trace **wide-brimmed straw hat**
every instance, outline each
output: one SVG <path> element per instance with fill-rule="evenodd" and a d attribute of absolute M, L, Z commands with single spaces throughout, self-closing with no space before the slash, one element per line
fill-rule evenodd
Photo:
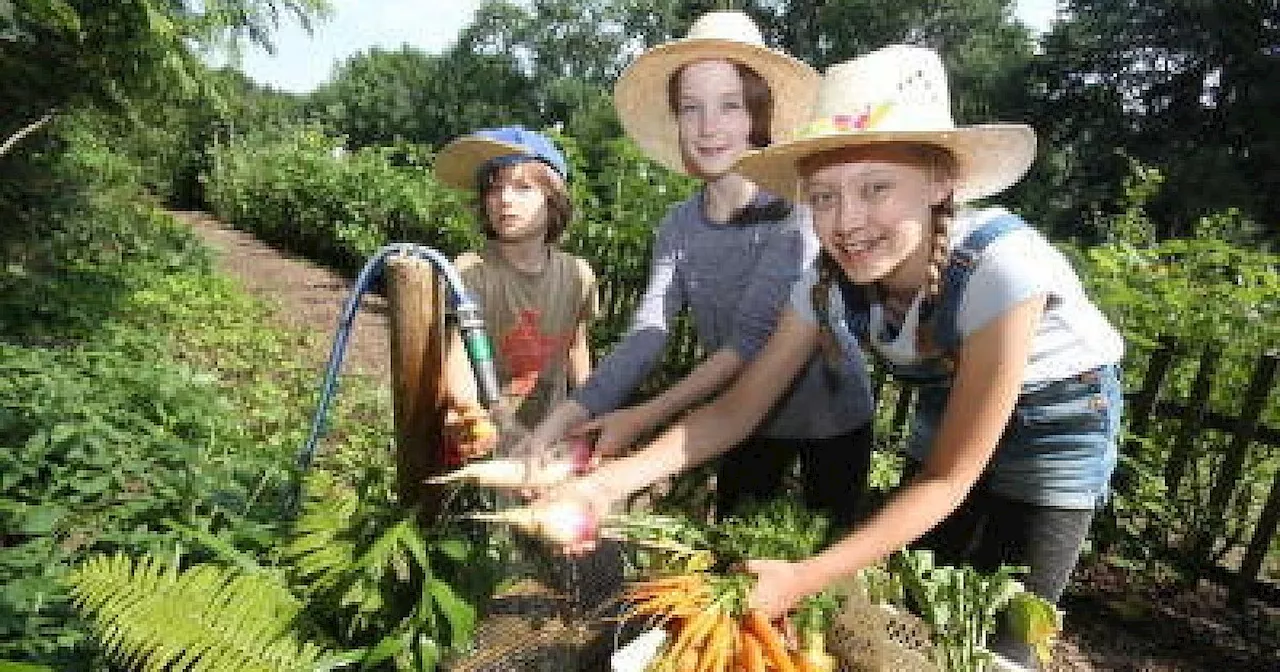
<path fill-rule="evenodd" d="M 747 152 L 734 169 L 768 190 L 794 198 L 800 189 L 797 161 L 828 150 L 874 143 L 899 142 L 937 146 L 951 152 L 956 162 L 954 199 L 959 203 L 995 194 L 1017 182 L 1028 170 L 1035 157 L 1036 140 L 1033 129 L 1025 124 L 997 123 L 957 127 L 951 112 L 947 79 L 942 60 L 933 49 L 896 44 L 830 67 L 821 81 L 811 118 L 785 139 L 779 139 L 770 147 Z"/>
<path fill-rule="evenodd" d="M 811 66 L 785 53 L 766 47 L 758 26 L 745 13 L 734 11 L 717 11 L 702 15 L 691 26 L 687 37 L 655 46 L 637 57 L 618 78 L 614 88 L 615 109 L 626 133 L 651 159 L 674 171 L 687 172 L 679 145 L 677 121 L 670 107 L 668 89 L 671 78 L 682 66 L 699 60 L 721 59 L 745 65 L 759 75 L 769 86 L 773 102 L 771 129 L 775 139 L 806 119 L 815 94 L 819 75 Z"/>
<path fill-rule="evenodd" d="M 544 162 L 557 172 L 561 178 L 567 180 L 568 170 L 565 158 L 554 142 L 542 134 L 517 126 L 478 130 L 471 134 L 457 138 L 444 147 L 435 158 L 433 169 L 437 180 L 445 185 L 461 189 L 476 189 L 478 171 L 488 163 L 506 157 L 519 158 L 523 157 Z"/>

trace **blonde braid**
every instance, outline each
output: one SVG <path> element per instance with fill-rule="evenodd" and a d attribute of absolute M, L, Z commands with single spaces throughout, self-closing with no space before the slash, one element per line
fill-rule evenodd
<path fill-rule="evenodd" d="M 817 262 L 818 278 L 811 290 L 811 302 L 818 317 L 819 329 L 818 345 L 825 364 L 830 368 L 838 367 L 842 357 L 841 351 L 832 327 L 830 313 L 830 290 L 840 271 L 828 253 L 824 250 L 819 255 Z"/>
<path fill-rule="evenodd" d="M 927 274 L 925 294 L 922 298 L 922 305 L 936 307 L 942 301 L 943 275 L 949 260 L 950 252 L 949 234 L 954 215 L 954 201 L 949 195 L 944 201 L 932 207 L 931 217 L 933 232 L 933 244 Z M 934 337 L 935 331 L 934 318 L 936 313 L 930 309 L 930 318 L 927 325 L 917 325 L 917 350 L 922 355 L 936 355 L 939 349 Z"/>

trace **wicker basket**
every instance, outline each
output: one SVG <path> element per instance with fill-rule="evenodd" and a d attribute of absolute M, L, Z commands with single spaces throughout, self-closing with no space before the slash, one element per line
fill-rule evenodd
<path fill-rule="evenodd" d="M 844 607 L 832 622 L 827 634 L 827 648 L 840 661 L 842 672 L 940 672 L 940 668 L 931 658 L 932 644 L 928 625 L 912 614 L 887 605 L 872 604 L 865 596 L 855 592 L 847 597 Z M 988 668 L 989 672 L 1028 672 L 1026 668 L 993 653 L 993 658 Z"/>
<path fill-rule="evenodd" d="M 930 659 L 931 641 L 928 626 L 918 618 L 889 606 L 871 604 L 865 597 L 855 594 L 847 598 L 844 607 L 832 622 L 827 634 L 827 645 L 830 652 L 841 662 L 842 668 L 848 672 L 938 672 L 938 668 Z"/>

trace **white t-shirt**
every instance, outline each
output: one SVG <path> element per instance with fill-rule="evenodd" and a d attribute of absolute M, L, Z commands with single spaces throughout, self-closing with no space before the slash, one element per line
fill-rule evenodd
<path fill-rule="evenodd" d="M 956 312 L 956 326 L 962 340 L 1021 302 L 1038 294 L 1048 294 L 1047 308 L 1036 332 L 1023 383 L 1056 381 L 1107 364 L 1118 363 L 1123 358 L 1123 338 L 1087 296 L 1080 280 L 1065 256 L 1035 229 L 1025 226 L 1005 233 L 991 242 L 979 258 Z M 881 305 L 872 305 L 869 317 L 870 346 L 882 357 L 896 364 L 913 364 L 920 360 L 916 347 L 916 334 L 921 298 L 918 294 L 895 337 L 884 340 L 884 319 Z M 958 212 L 949 234 L 953 250 L 971 231 L 992 219 L 1009 214 L 1002 207 Z M 809 268 L 793 287 L 791 302 L 798 314 L 812 321 L 818 320 L 811 301 L 812 289 L 817 279 L 816 269 Z M 830 290 L 830 315 L 835 336 L 846 348 L 858 344 L 846 323 L 842 297 L 834 283 Z"/>

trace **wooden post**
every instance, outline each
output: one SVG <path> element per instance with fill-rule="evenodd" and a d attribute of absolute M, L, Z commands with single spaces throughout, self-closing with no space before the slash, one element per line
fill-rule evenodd
<path fill-rule="evenodd" d="M 446 470 L 441 442 L 445 411 L 442 395 L 445 327 L 443 307 L 444 289 L 430 263 L 404 255 L 387 261 L 387 295 L 390 312 L 391 367 L 396 444 L 397 491 L 404 506 L 420 506 L 424 521 L 433 520 L 439 512 L 441 494 L 439 490 L 425 484 L 423 480 Z"/>
<path fill-rule="evenodd" d="M 1137 456 L 1142 449 L 1141 437 L 1145 437 L 1167 373 L 1173 362 L 1176 351 L 1176 342 L 1169 337 L 1161 338 L 1159 346 L 1149 357 L 1141 388 L 1135 393 L 1126 397 L 1127 432 L 1130 437 L 1121 448 L 1128 457 Z M 1121 460 L 1113 478 L 1113 489 L 1118 492 L 1134 486 L 1133 476 Z M 1114 497 L 1110 497 L 1098 516 L 1114 522 L 1118 517 Z M 1113 546 L 1113 539 L 1103 537 L 1096 541 L 1097 551 L 1102 555 L 1109 554 Z"/>

